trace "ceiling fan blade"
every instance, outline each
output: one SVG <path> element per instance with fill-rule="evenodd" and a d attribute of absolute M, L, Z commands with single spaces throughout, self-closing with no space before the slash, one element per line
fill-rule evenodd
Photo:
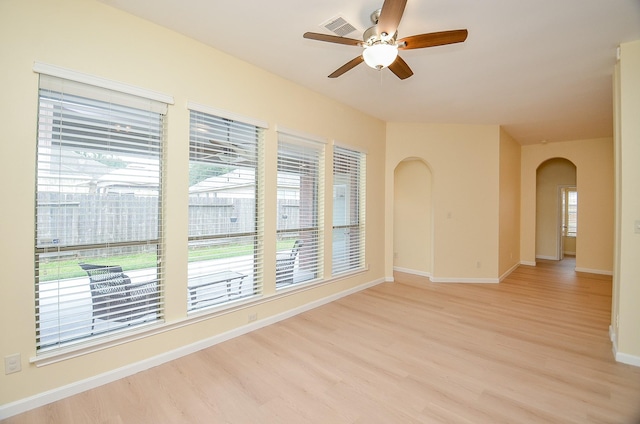
<path fill-rule="evenodd" d="M 393 36 L 396 32 L 405 8 L 407 0 L 385 0 L 381 9 L 380 16 L 379 15 L 377 26 L 379 34 L 385 33 L 390 36 Z"/>
<path fill-rule="evenodd" d="M 462 42 L 466 40 L 468 32 L 465 28 L 460 30 L 456 30 L 437 32 L 411 36 L 398 40 L 398 48 L 404 50 L 438 46 Z"/>
<path fill-rule="evenodd" d="M 339 68 L 327 77 L 331 78 L 335 78 L 345 73 L 350 70 L 364 61 L 364 59 L 362 55 L 360 55 Z"/>
<path fill-rule="evenodd" d="M 302 36 L 305 38 L 314 40 L 334 43 L 348 45 L 358 46 L 362 44 L 362 41 L 354 39 L 336 36 L 318 33 L 307 32 Z"/>
<path fill-rule="evenodd" d="M 406 79 L 413 75 L 413 72 L 405 61 L 399 56 L 398 56 L 394 62 L 388 67 L 396 76 L 402 80 Z"/>

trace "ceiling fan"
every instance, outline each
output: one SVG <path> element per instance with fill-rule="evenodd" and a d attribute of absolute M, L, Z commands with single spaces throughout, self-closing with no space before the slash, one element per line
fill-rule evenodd
<path fill-rule="evenodd" d="M 305 33 L 302 37 L 314 40 L 361 47 L 364 49 L 361 55 L 346 63 L 327 77 L 335 78 L 350 70 L 364 61 L 370 67 L 380 70 L 388 67 L 398 78 L 405 79 L 411 76 L 413 72 L 406 62 L 398 54 L 398 50 L 404 50 L 431 47 L 462 42 L 466 40 L 468 33 L 466 29 L 453 30 L 415 35 L 403 38 L 397 40 L 397 28 L 403 15 L 407 0 L 385 0 L 381 9 L 374 11 L 371 15 L 372 26 L 363 33 L 363 41 L 350 38 L 310 32 Z"/>

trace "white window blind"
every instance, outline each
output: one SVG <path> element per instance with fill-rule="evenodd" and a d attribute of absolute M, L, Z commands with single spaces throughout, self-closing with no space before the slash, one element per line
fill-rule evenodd
<path fill-rule="evenodd" d="M 189 258 L 187 299 L 189 312 L 238 301 L 262 293 L 262 236 L 260 231 L 261 201 L 262 168 L 259 161 L 264 131 L 262 127 L 192 109 L 190 113 Z"/>
<path fill-rule="evenodd" d="M 323 220 L 322 209 L 319 204 L 323 191 L 321 171 L 324 157 L 324 145 L 298 136 L 280 132 L 278 136 L 277 217 L 277 237 L 278 241 L 276 265 L 276 289 L 296 284 L 313 281 L 322 277 L 322 249 L 320 233 Z"/>
<path fill-rule="evenodd" d="M 71 345 L 92 338 L 163 320 L 163 297 L 161 267 L 162 221 L 162 161 L 166 104 L 106 89 L 46 75 L 40 75 L 37 161 L 35 261 L 36 320 L 36 345 L 39 352 Z"/>
<path fill-rule="evenodd" d="M 332 274 L 334 275 L 365 267 L 365 206 L 366 157 L 364 153 L 339 146 L 334 146 L 333 157 L 333 209 L 332 260 Z"/>
<path fill-rule="evenodd" d="M 574 187 L 563 187 L 561 191 L 562 195 L 562 205 L 563 217 L 562 228 L 564 236 L 576 237 L 577 233 L 577 222 L 578 196 L 577 189 Z"/>

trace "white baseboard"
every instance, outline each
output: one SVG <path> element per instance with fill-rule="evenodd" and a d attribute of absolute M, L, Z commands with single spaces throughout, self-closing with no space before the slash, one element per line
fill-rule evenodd
<path fill-rule="evenodd" d="M 541 255 L 536 255 L 536 259 L 549 260 L 557 260 L 559 259 L 555 256 Z"/>
<path fill-rule="evenodd" d="M 566 251 L 562 253 L 566 256 L 575 256 L 576 254 L 576 252 L 568 251 Z"/>
<path fill-rule="evenodd" d="M 512 266 L 512 267 L 499 277 L 499 282 L 501 282 L 519 267 L 520 264 L 517 263 Z"/>
<path fill-rule="evenodd" d="M 399 272 L 415 275 L 424 277 L 431 278 L 432 274 L 429 272 L 422 271 L 405 268 L 400 267 L 396 267 L 394 266 L 393 270 Z"/>
<path fill-rule="evenodd" d="M 617 343 L 617 337 L 614 331 L 612 326 L 610 324 L 609 331 L 610 339 L 612 343 L 612 350 L 614 357 L 616 361 L 622 363 L 638 367 L 640 367 L 640 356 L 631 355 L 626 353 L 618 352 Z"/>
<path fill-rule="evenodd" d="M 313 309 L 374 286 L 386 281 L 385 277 L 312 302 L 284 312 L 243 326 L 180 348 L 160 354 L 154 357 L 95 376 L 25 398 L 8 404 L 0 405 L 0 420 L 25 412 L 30 410 L 83 392 L 135 374 L 212 346 Z"/>
<path fill-rule="evenodd" d="M 431 277 L 430 280 L 435 283 L 499 283 L 499 279 L 495 278 L 449 278 Z"/>
<path fill-rule="evenodd" d="M 430 281 L 436 283 L 498 283 L 500 280 L 489 278 L 445 278 L 435 277 L 429 272 L 415 270 L 399 267 L 393 267 L 394 271 L 396 271 L 419 276 L 429 278 Z"/>
<path fill-rule="evenodd" d="M 615 357 L 617 353 L 617 339 L 615 331 L 614 332 L 613 328 L 611 324 L 609 327 L 609 333 L 610 339 L 612 343 L 612 348 L 614 356 Z"/>
<path fill-rule="evenodd" d="M 575 269 L 576 272 L 580 272 L 596 274 L 612 276 L 613 272 L 612 271 L 604 270 L 591 269 L 587 268 L 577 267 Z"/>
<path fill-rule="evenodd" d="M 637 367 L 640 367 L 640 356 L 638 356 L 617 352 L 615 355 L 615 360 L 618 362 Z"/>
<path fill-rule="evenodd" d="M 520 261 L 520 265 L 533 266 L 535 267 L 537 265 L 535 261 Z"/>

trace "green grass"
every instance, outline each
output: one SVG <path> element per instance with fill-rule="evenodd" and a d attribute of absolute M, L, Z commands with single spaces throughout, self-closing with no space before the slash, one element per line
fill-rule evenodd
<path fill-rule="evenodd" d="M 52 260 L 48 260 L 40 263 L 40 281 L 48 281 L 52 280 L 83 277 L 87 275 L 84 270 L 78 264 L 84 262 L 93 264 L 104 265 L 120 265 L 124 271 L 129 270 L 145 268 L 151 268 L 156 266 L 156 255 L 153 253 L 140 253 L 138 254 L 120 255 L 109 257 L 83 258 L 79 258 Z"/>
<path fill-rule="evenodd" d="M 82 262 L 104 265 L 120 265 L 124 271 L 156 267 L 157 262 L 155 253 L 146 252 L 137 254 L 119 255 L 106 258 L 79 258 L 75 257 L 70 259 L 47 260 L 40 263 L 40 282 L 62 279 L 83 277 L 87 274 L 78 265 Z M 188 262 L 207 260 L 220 259 L 238 256 L 249 255 L 253 254 L 253 243 L 244 243 L 224 246 L 206 246 L 189 249 Z M 293 240 L 284 240 L 277 243 L 277 250 L 290 249 L 293 245 Z"/>

